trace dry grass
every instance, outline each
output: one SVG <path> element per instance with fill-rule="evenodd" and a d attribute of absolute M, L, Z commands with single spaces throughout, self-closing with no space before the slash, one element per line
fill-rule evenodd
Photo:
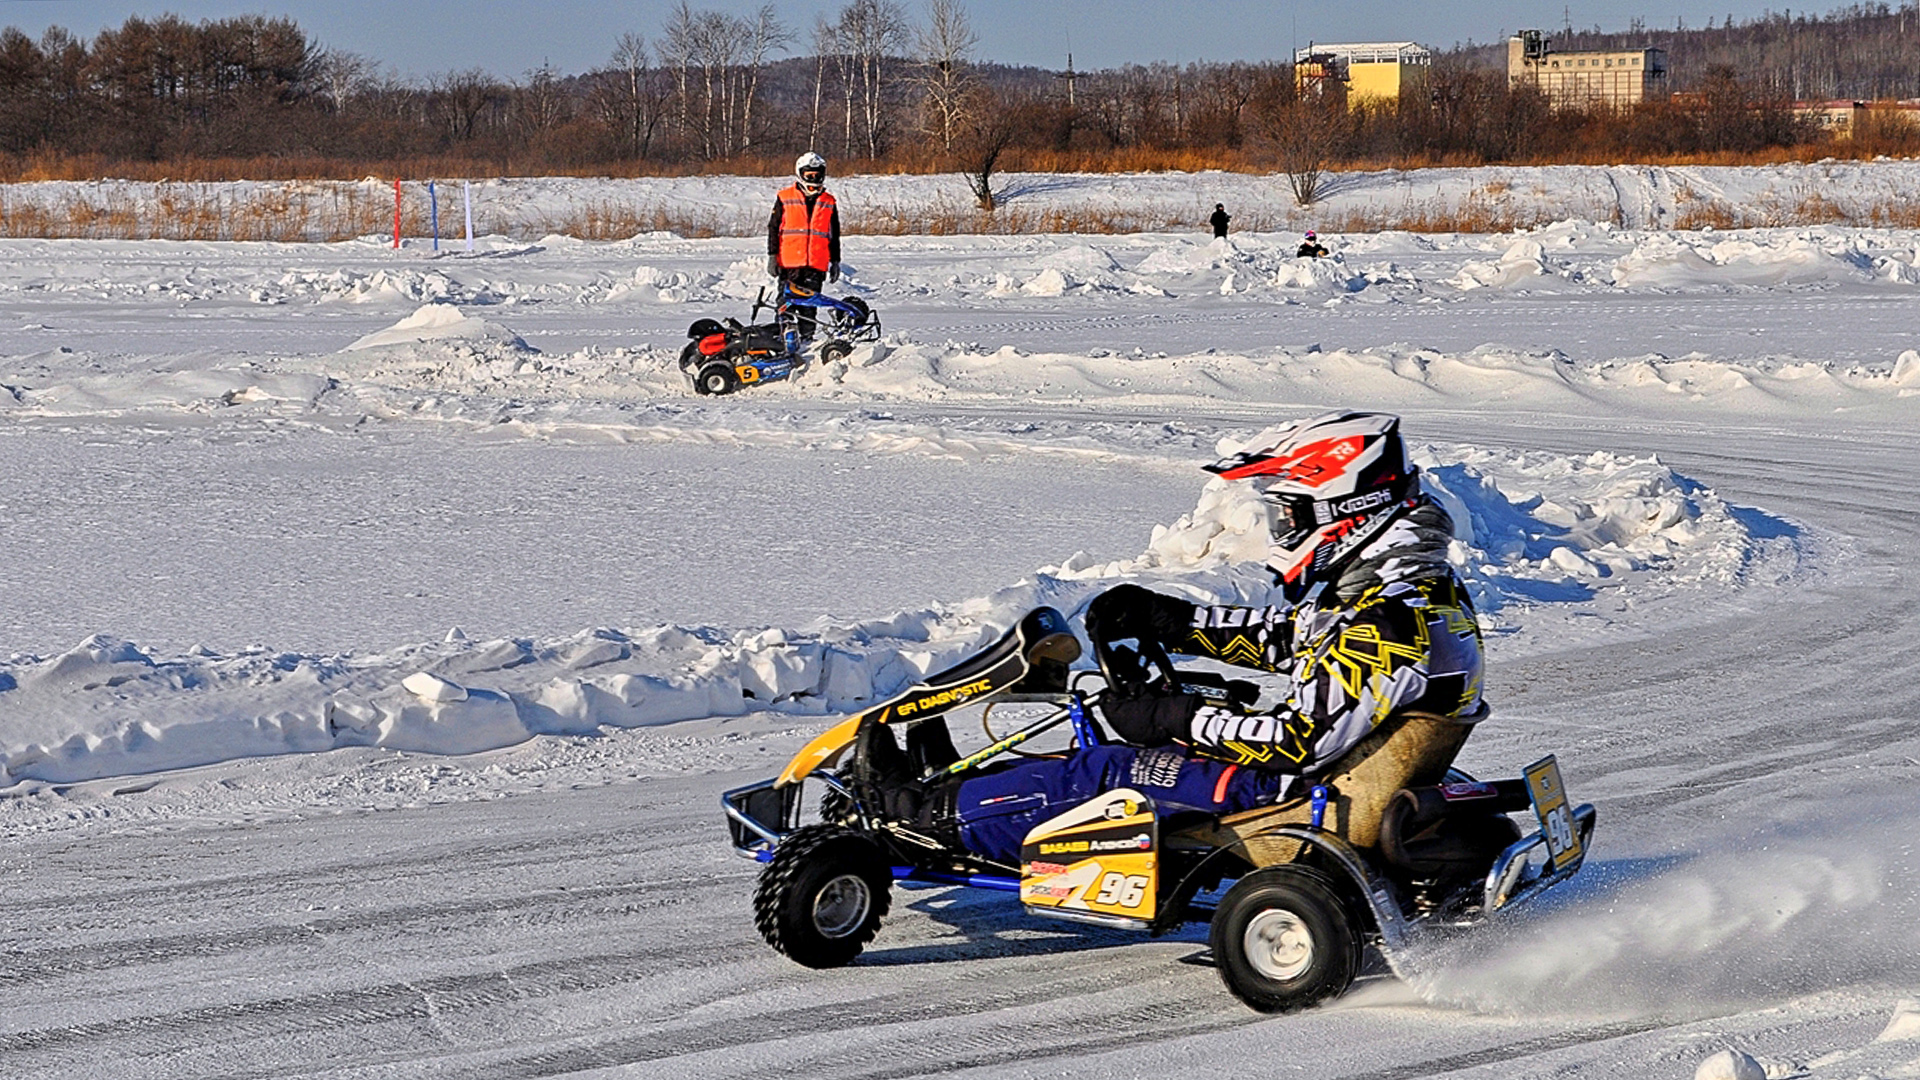
<path fill-rule="evenodd" d="M 660 206 L 638 207 L 600 201 L 559 216 L 542 216 L 534 227 L 540 232 L 570 236 L 585 240 L 621 240 L 652 232 L 671 232 L 682 237 L 697 238 L 750 235 L 739 224 L 725 219 L 718 211 L 708 210 L 695 213 L 674 213 Z"/>
<path fill-rule="evenodd" d="M 0 189 L 0 236 L 19 238 L 140 239 L 303 242 L 340 240 L 391 229 L 393 204 L 390 192 L 359 185 L 269 185 L 245 188 L 184 183 L 159 184 L 153 199 L 143 201 L 113 189 L 68 192 L 50 204 Z M 408 208 L 411 219 L 425 219 L 423 207 Z"/>
<path fill-rule="evenodd" d="M 0 237 L 224 241 L 326 242 L 392 233 L 394 206 L 391 182 L 371 179 L 353 182 L 297 181 L 237 185 L 183 181 L 159 182 L 140 196 L 113 186 L 83 185 L 51 196 L 44 191 L 28 195 L 0 184 Z M 1017 197 L 988 214 L 959 196 L 922 203 L 860 206 L 843 211 L 849 235 L 1101 235 L 1204 231 L 1203 210 L 1126 210 L 1095 204 L 1026 205 Z M 1387 231 L 1493 234 L 1537 227 L 1565 215 L 1520 198 L 1509 182 L 1492 180 L 1463 197 L 1341 210 L 1328 208 L 1245 209 L 1235 215 L 1242 232 L 1287 232 L 1309 227 L 1336 233 Z M 533 239 L 551 233 L 604 242 L 660 231 L 693 238 L 754 236 L 764 227 L 758 215 L 739 216 L 719 208 L 631 204 L 606 200 L 540 216 L 514 217 L 483 202 L 476 208 L 476 233 Z M 1673 229 L 1832 225 L 1920 228 L 1920 205 L 1890 196 L 1874 201 L 1837 199 L 1812 182 L 1754 205 L 1735 205 L 1680 186 Z M 425 184 L 405 184 L 402 232 L 413 238 L 428 236 L 430 212 Z M 441 186 L 440 236 L 449 241 L 462 233 L 459 187 L 454 181 Z M 1618 207 L 1595 207 L 1597 213 L 1617 215 Z"/>

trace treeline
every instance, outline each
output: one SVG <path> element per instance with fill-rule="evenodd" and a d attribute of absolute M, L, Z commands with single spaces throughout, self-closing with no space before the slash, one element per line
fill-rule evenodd
<path fill-rule="evenodd" d="M 1583 161 L 1790 151 L 1822 137 L 1792 116 L 1793 97 L 1920 93 L 1920 8 L 1862 5 L 1819 18 L 1772 19 L 1697 31 L 1561 34 L 1556 49 L 1656 45 L 1667 49 L 1674 88 L 1692 91 L 1679 103 L 1555 112 L 1536 92 L 1507 85 L 1504 48 L 1469 47 L 1437 56 L 1428 91 L 1382 109 L 1298 99 L 1288 63 L 1154 64 L 1072 73 L 998 65 L 978 56 L 978 38 L 960 0 L 926 0 L 912 13 L 898 0 L 852 0 L 804 28 L 783 23 L 772 3 L 745 17 L 697 9 L 683 0 L 655 35 L 609 34 L 609 61 L 584 75 L 539 68 L 508 79 L 475 68 L 409 81 L 384 73 L 376 60 L 319 45 L 291 19 L 258 16 L 202 21 L 134 18 L 85 42 L 55 28 L 36 40 L 12 27 L 0 33 L 0 178 L 358 176 L 370 171 L 629 174 L 724 170 L 783 172 L 797 151 L 816 147 L 844 170 L 964 171 L 987 206 L 994 172 L 1012 169 L 1285 168 L 1298 165 Z M 1914 152 L 1920 137 L 1894 124 L 1860 145 L 1864 152 Z"/>

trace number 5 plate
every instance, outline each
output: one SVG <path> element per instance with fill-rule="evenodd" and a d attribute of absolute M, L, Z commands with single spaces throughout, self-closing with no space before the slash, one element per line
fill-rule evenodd
<path fill-rule="evenodd" d="M 1550 755 L 1526 768 L 1525 777 L 1549 852 L 1551 870 L 1556 871 L 1579 862 L 1583 856 L 1579 832 L 1575 824 L 1555 757 Z"/>

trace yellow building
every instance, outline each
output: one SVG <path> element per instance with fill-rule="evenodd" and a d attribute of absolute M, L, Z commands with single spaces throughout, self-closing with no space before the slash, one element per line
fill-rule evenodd
<path fill-rule="evenodd" d="M 1528 30 L 1509 39 L 1509 73 L 1511 86 L 1534 85 L 1556 106 L 1606 105 L 1624 108 L 1665 95 L 1665 51 L 1657 48 L 1611 51 L 1554 52 L 1548 48 L 1548 39 L 1536 30 Z"/>
<path fill-rule="evenodd" d="M 1796 102 L 1794 106 L 1794 116 L 1810 123 L 1831 139 L 1842 140 L 1851 139 L 1855 129 L 1868 107 L 1865 102 L 1850 100 L 1820 102 Z"/>
<path fill-rule="evenodd" d="M 1424 93 L 1433 54 L 1427 49 L 1411 41 L 1337 44 L 1316 44 L 1297 50 L 1294 58 L 1296 87 L 1303 96 L 1322 91 L 1337 83 L 1345 93 L 1350 107 L 1395 102 L 1404 94 Z"/>

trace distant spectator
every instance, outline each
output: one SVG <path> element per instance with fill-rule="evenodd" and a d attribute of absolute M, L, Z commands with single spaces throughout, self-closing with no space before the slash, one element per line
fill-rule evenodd
<path fill-rule="evenodd" d="M 1318 242 L 1316 233 L 1312 231 L 1306 231 L 1303 243 L 1297 249 L 1296 256 L 1300 258 L 1317 258 L 1326 256 L 1330 253 L 1327 248 Z"/>
<path fill-rule="evenodd" d="M 1210 218 L 1214 238 L 1224 238 L 1227 234 L 1227 230 L 1231 217 L 1224 209 L 1224 204 L 1217 203 L 1213 213 Z"/>

